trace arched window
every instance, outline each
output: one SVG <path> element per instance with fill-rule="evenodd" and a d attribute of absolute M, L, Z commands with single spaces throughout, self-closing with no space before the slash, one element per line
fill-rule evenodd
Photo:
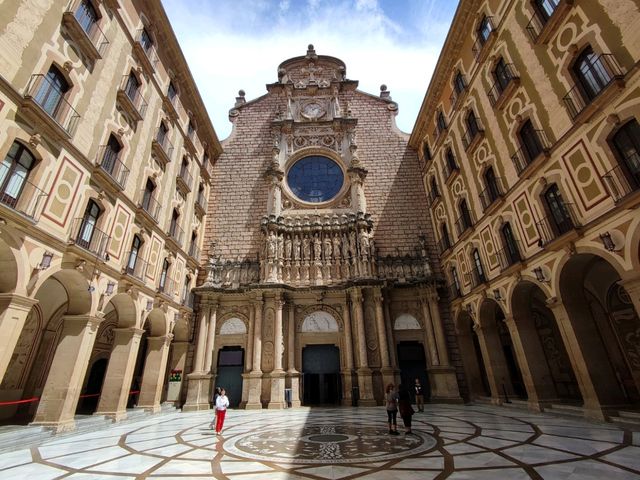
<path fill-rule="evenodd" d="M 622 168 L 623 173 L 630 184 L 632 190 L 640 188 L 640 123 L 634 118 L 620 127 L 611 140 L 616 155 Z"/>
<path fill-rule="evenodd" d="M 444 115 L 442 111 L 439 111 L 437 117 L 437 123 L 438 131 L 440 132 L 446 130 L 447 126 L 446 121 Z"/>
<path fill-rule="evenodd" d="M 51 116 L 56 118 L 60 110 L 65 94 L 69 91 L 70 87 L 66 79 L 62 74 L 55 66 L 51 66 L 47 74 L 42 78 L 35 97 L 35 101 Z"/>
<path fill-rule="evenodd" d="M 423 146 L 423 154 L 425 161 L 430 161 L 432 158 L 432 156 L 430 148 L 428 143 L 426 141 Z"/>
<path fill-rule="evenodd" d="M 185 174 L 189 173 L 188 172 L 189 166 L 189 162 L 187 158 L 185 157 L 183 157 L 183 158 L 180 169 L 180 177 L 181 177 L 185 178 Z"/>
<path fill-rule="evenodd" d="M 135 274 L 136 270 L 136 265 L 142 244 L 142 240 L 138 235 L 134 235 L 127 265 L 127 273 L 131 274 Z"/>
<path fill-rule="evenodd" d="M 484 283 L 486 282 L 486 278 L 481 259 L 479 252 L 477 248 L 475 248 L 472 253 L 473 263 L 473 267 L 476 284 Z"/>
<path fill-rule="evenodd" d="M 145 51 L 145 52 L 149 53 L 149 51 L 153 48 L 154 44 L 152 38 L 148 32 L 146 28 L 143 28 L 140 34 L 139 41 L 139 42 Z"/>
<path fill-rule="evenodd" d="M 174 102 L 174 101 L 177 97 L 177 90 L 175 86 L 171 80 L 168 85 L 167 96 L 172 103 Z"/>
<path fill-rule="evenodd" d="M 184 280 L 184 281 L 181 298 L 181 303 L 183 304 L 187 304 L 188 294 L 190 290 L 191 276 L 187 275 Z"/>
<path fill-rule="evenodd" d="M 459 227 L 459 234 L 461 234 L 473 225 L 471 215 L 466 199 L 462 199 L 459 205 L 459 209 L 460 217 L 458 221 Z"/>
<path fill-rule="evenodd" d="M 75 17 L 78 22 L 82 28 L 87 34 L 89 37 L 93 33 L 93 29 L 97 26 L 98 14 L 96 10 L 92 4 L 89 0 L 82 0 L 75 13 Z"/>
<path fill-rule="evenodd" d="M 477 33 L 478 39 L 481 45 L 484 45 L 488 39 L 493 29 L 491 23 L 490 18 L 484 15 L 481 21 L 478 26 Z"/>
<path fill-rule="evenodd" d="M 457 95 L 459 95 L 464 91 L 466 87 L 466 83 L 464 77 L 460 71 L 457 71 L 456 75 L 454 79 L 454 89 Z"/>
<path fill-rule="evenodd" d="M 115 136 L 111 134 L 106 145 L 105 146 L 103 154 L 100 165 L 103 170 L 112 175 L 116 166 L 120 152 L 123 148 Z"/>
<path fill-rule="evenodd" d="M 161 122 L 159 126 L 156 138 L 157 142 L 164 147 L 165 143 L 166 139 L 167 139 L 168 129 L 164 122 Z"/>
<path fill-rule="evenodd" d="M 451 148 L 447 148 L 446 152 L 445 153 L 445 157 L 447 165 L 447 170 L 449 175 L 454 171 L 458 169 L 458 168 L 455 157 Z"/>
<path fill-rule="evenodd" d="M 432 176 L 430 180 L 430 197 L 433 203 L 437 197 L 438 198 L 440 194 L 435 176 Z"/>
<path fill-rule="evenodd" d="M 507 64 L 502 57 L 496 62 L 493 73 L 499 93 L 502 93 L 507 87 L 511 81 L 513 77 L 509 68 Z"/>
<path fill-rule="evenodd" d="M 484 174 L 485 189 L 482 195 L 483 206 L 486 208 L 503 195 L 502 189 L 496 176 L 493 167 L 489 166 L 491 167 L 487 168 Z"/>
<path fill-rule="evenodd" d="M 190 256 L 196 258 L 198 257 L 198 246 L 197 248 L 198 241 L 198 237 L 196 231 L 192 232 L 190 244 L 189 253 Z"/>
<path fill-rule="evenodd" d="M 168 273 L 168 272 L 170 265 L 169 261 L 165 258 L 163 261 L 161 273 L 160 277 L 159 288 L 160 291 L 164 291 L 166 284 Z"/>
<path fill-rule="evenodd" d="M 534 6 L 545 22 L 552 16 L 558 6 L 559 0 L 534 0 L 533 2 Z"/>
<path fill-rule="evenodd" d="M 178 234 L 180 228 L 178 224 L 179 224 L 180 213 L 179 215 L 179 213 L 175 208 L 172 213 L 172 214 L 169 231 L 169 235 L 172 237 L 176 238 Z"/>
<path fill-rule="evenodd" d="M 142 205 L 143 209 L 150 213 L 152 213 L 155 208 L 154 192 L 156 187 L 151 179 L 147 179 L 145 186 L 144 193 L 143 191 Z"/>
<path fill-rule="evenodd" d="M 194 136 L 196 129 L 196 128 L 193 121 L 191 120 L 189 120 L 187 127 L 187 133 L 190 138 L 191 138 Z"/>
<path fill-rule="evenodd" d="M 477 118 L 473 110 L 469 110 L 466 117 L 465 121 L 467 126 L 467 129 L 469 140 L 473 139 L 478 133 L 479 133 L 480 129 Z"/>
<path fill-rule="evenodd" d="M 605 67 L 599 57 L 594 52 L 591 46 L 587 46 L 576 59 L 572 67 L 572 71 L 577 81 L 578 86 L 585 99 L 589 102 L 593 100 L 611 81 L 611 75 Z"/>
<path fill-rule="evenodd" d="M 511 226 L 509 222 L 505 222 L 501 229 L 501 233 L 504 246 L 504 258 L 506 261 L 505 267 L 515 264 L 521 260 L 520 254 L 516 239 Z"/>
<path fill-rule="evenodd" d="M 452 284 L 452 292 L 455 298 L 461 296 L 461 288 L 458 276 L 456 267 L 451 267 L 451 275 L 453 283 Z"/>
<path fill-rule="evenodd" d="M 137 104 L 136 101 L 141 84 L 136 75 L 132 72 L 130 72 L 125 87 L 125 92 L 129 99 L 135 104 Z"/>
<path fill-rule="evenodd" d="M 11 146 L 7 155 L 0 165 L 0 202 L 12 208 L 15 208 L 26 184 L 29 174 L 35 164 L 35 158 L 25 146 L 18 142 L 14 142 Z"/>
<path fill-rule="evenodd" d="M 530 120 L 526 120 L 519 129 L 518 136 L 523 153 L 528 164 L 531 163 L 543 152 L 543 147 L 538 133 Z"/>
<path fill-rule="evenodd" d="M 450 248 L 451 247 L 451 243 L 449 234 L 448 229 L 446 223 L 442 222 L 441 227 L 440 226 L 442 251 L 441 253 Z"/>
<path fill-rule="evenodd" d="M 77 244 L 86 249 L 93 251 L 92 242 L 98 220 L 102 212 L 98 204 L 94 200 L 89 200 L 83 216 L 80 223 L 76 240 Z"/>
<path fill-rule="evenodd" d="M 547 188 L 547 189 L 543 195 L 547 210 L 549 214 L 551 227 L 555 236 L 561 235 L 574 228 L 574 224 L 568 208 L 564 201 L 557 185 L 553 184 Z"/>

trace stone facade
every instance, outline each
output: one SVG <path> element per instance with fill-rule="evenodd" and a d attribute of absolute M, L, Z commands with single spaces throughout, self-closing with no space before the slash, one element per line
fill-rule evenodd
<path fill-rule="evenodd" d="M 202 286 L 198 287 L 200 331 L 185 409 L 207 408 L 212 376 L 218 384 L 243 380 L 240 401 L 247 408 L 283 408 L 285 387 L 292 390 L 292 405 L 322 401 L 324 393 L 316 375 L 330 375 L 330 401 L 351 404 L 353 388 L 357 386 L 360 404 L 371 405 L 382 402 L 384 385 L 402 379 L 413 383 L 413 375 L 427 377 L 433 399 L 460 401 L 456 371 L 449 358 L 452 331 L 439 309 L 439 276 L 423 187 L 418 175 L 419 164 L 415 151 L 407 146 L 408 137 L 394 126 L 398 108 L 384 85 L 378 97 L 357 90 L 357 81 L 347 79 L 345 64 L 336 58 L 318 55 L 310 45 L 306 55 L 285 61 L 278 67 L 278 81 L 267 86 L 268 94 L 247 103 L 242 90 L 230 115 L 234 131 L 223 143 L 224 151 L 214 166 L 209 218 L 217 219 L 207 225 L 206 242 L 210 246 Z M 342 173 L 334 195 L 317 202 L 302 197 L 291 182 L 291 170 L 302 160 L 321 156 Z M 331 370 L 314 370 L 309 359 L 313 347 L 337 347 L 340 362 Z M 234 348 L 243 352 L 241 369 L 231 381 L 220 372 L 225 351 Z M 409 370 L 402 357 L 408 344 L 421 353 Z"/>
<path fill-rule="evenodd" d="M 450 289 L 451 309 L 472 400 L 489 396 L 495 404 L 513 400 L 527 402 L 531 409 L 569 408 L 600 420 L 638 403 L 640 387 L 637 363 L 640 301 L 640 217 L 638 208 L 640 197 L 640 105 L 638 63 L 640 59 L 640 13 L 637 2 L 589 1 L 518 2 L 465 0 L 461 1 L 409 143 L 420 152 L 421 169 L 427 189 L 433 230 L 437 232 L 440 258 Z"/>
<path fill-rule="evenodd" d="M 0 270 L 0 401 L 27 400 L 26 404 L 4 405 L 0 414 L 4 420 L 32 421 L 59 430 L 73 428 L 75 412 L 102 414 L 117 419 L 125 417 L 128 402 L 156 412 L 162 399 L 179 400 L 180 381 L 168 382 L 168 370 L 177 381 L 185 367 L 192 309 L 190 290 L 198 276 L 211 163 L 222 150 L 178 45 L 159 1 L 85 1 L 5 2 L 0 10 Z"/>

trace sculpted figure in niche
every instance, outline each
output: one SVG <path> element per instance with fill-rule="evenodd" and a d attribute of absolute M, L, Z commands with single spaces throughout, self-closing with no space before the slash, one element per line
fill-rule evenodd
<path fill-rule="evenodd" d="M 368 256 L 369 252 L 369 240 L 368 235 L 366 232 L 362 232 L 360 238 L 360 250 L 364 256 Z"/>
<path fill-rule="evenodd" d="M 311 256 L 310 241 L 308 237 L 304 236 L 302 241 L 303 259 L 306 260 L 311 260 Z"/>
<path fill-rule="evenodd" d="M 347 235 L 346 237 L 346 234 L 342 240 L 342 255 L 344 260 L 348 260 L 350 256 L 349 255 L 349 245 Z"/>
<path fill-rule="evenodd" d="M 355 231 L 351 231 L 349 235 L 349 249 L 353 257 L 356 257 L 357 255 L 356 235 Z"/>
<path fill-rule="evenodd" d="M 314 253 L 314 259 L 317 261 L 321 261 L 322 244 L 318 234 L 315 234 L 314 237 L 313 241 Z"/>
<path fill-rule="evenodd" d="M 298 261 L 300 257 L 300 245 L 301 245 L 299 236 L 297 234 L 293 240 L 293 259 L 294 261 Z"/>
<path fill-rule="evenodd" d="M 325 261 L 330 261 L 332 257 L 332 243 L 331 239 L 328 235 L 324 240 L 324 255 Z"/>
<path fill-rule="evenodd" d="M 340 253 L 341 243 L 339 235 L 336 233 L 333 238 L 333 250 L 334 258 L 337 260 L 341 259 L 340 258 Z"/>
<path fill-rule="evenodd" d="M 370 255 L 371 257 L 375 257 L 376 253 L 374 242 L 373 238 L 372 240 L 371 238 L 369 243 L 370 245 Z"/>
<path fill-rule="evenodd" d="M 271 259 L 275 257 L 277 252 L 277 240 L 274 232 L 272 231 L 271 231 L 268 238 L 267 243 L 267 256 L 270 260 Z"/>
<path fill-rule="evenodd" d="M 283 235 L 278 235 L 277 240 L 277 255 L 279 259 L 283 259 L 284 244 L 284 240 Z"/>
<path fill-rule="evenodd" d="M 292 242 L 291 238 L 288 234 L 284 242 L 284 258 L 287 260 L 291 259 L 292 251 Z"/>

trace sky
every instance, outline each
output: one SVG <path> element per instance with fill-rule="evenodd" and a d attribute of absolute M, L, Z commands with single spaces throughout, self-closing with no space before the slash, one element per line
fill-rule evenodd
<path fill-rule="evenodd" d="M 412 129 L 456 8 L 458 0 L 162 0 L 165 8 L 219 138 L 223 140 L 232 132 L 228 114 L 240 89 L 245 90 L 247 101 L 265 95 L 265 85 L 277 81 L 277 66 L 288 58 L 305 55 L 308 44 L 314 44 L 317 54 L 336 57 L 346 62 L 347 78 L 359 81 L 359 89 L 377 96 L 381 84 L 387 85 L 392 97 L 400 105 L 396 125 L 408 134 Z"/>

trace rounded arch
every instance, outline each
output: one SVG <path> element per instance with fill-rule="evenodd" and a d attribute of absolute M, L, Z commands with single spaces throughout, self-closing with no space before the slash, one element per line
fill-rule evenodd
<path fill-rule="evenodd" d="M 342 326 L 339 322 L 335 311 L 329 307 L 322 305 L 309 308 L 304 311 L 299 322 L 298 329 L 299 333 L 320 332 L 337 332 L 342 331 Z"/>
<path fill-rule="evenodd" d="M 24 264 L 19 261 L 19 252 L 12 247 L 0 237 L 0 271 L 3 273 L 0 276 L 0 293 L 7 293 L 14 292 L 22 282 L 24 274 L 19 266 Z"/>
<path fill-rule="evenodd" d="M 422 327 L 418 319 L 412 315 L 408 313 L 403 313 L 398 315 L 394 321 L 393 330 L 420 330 Z"/>
<path fill-rule="evenodd" d="M 36 298 L 40 299 L 40 303 L 56 300 L 62 303 L 68 303 L 66 314 L 71 315 L 77 315 L 90 313 L 92 311 L 93 297 L 89 282 L 83 270 L 66 268 L 51 272 L 45 269 L 45 273 L 38 281 L 34 289 Z M 52 296 L 46 293 L 50 286 L 58 293 Z M 62 298 L 57 297 L 62 292 Z M 49 270 L 53 270 L 52 266 Z"/>
<path fill-rule="evenodd" d="M 247 326 L 245 320 L 244 320 L 236 315 L 233 315 L 224 320 L 221 324 L 218 331 L 218 335 L 228 335 L 247 334 Z"/>
<path fill-rule="evenodd" d="M 155 308 L 150 311 L 145 320 L 144 326 L 149 328 L 149 335 L 152 337 L 162 336 L 168 334 L 168 328 L 166 314 L 161 308 Z"/>
<path fill-rule="evenodd" d="M 138 306 L 132 297 L 128 294 L 123 292 L 124 293 L 118 293 L 111 298 L 110 299 L 105 308 L 105 316 L 112 309 L 114 310 L 116 315 L 118 328 L 127 328 L 136 326 L 139 312 L 138 311 Z"/>

